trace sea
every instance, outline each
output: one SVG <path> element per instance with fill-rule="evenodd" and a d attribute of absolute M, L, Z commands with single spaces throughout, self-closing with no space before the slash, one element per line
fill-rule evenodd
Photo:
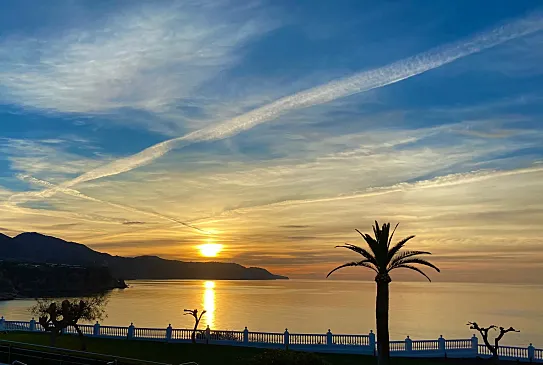
<path fill-rule="evenodd" d="M 132 323 L 137 327 L 165 328 L 170 324 L 175 328 L 192 328 L 193 318 L 182 314 L 184 309 L 206 310 L 201 323 L 202 330 L 208 325 L 214 330 L 243 330 L 246 326 L 250 331 L 271 332 L 311 333 L 326 333 L 329 329 L 335 334 L 368 334 L 371 330 L 375 331 L 375 282 L 327 280 L 228 281 L 177 280 L 137 280 L 128 282 L 129 288 L 108 293 L 107 316 L 101 323 L 106 325 L 127 326 Z M 474 333 L 466 324 L 472 320 L 484 326 L 492 324 L 508 328 L 512 326 L 521 332 L 506 334 L 501 343 L 505 345 L 526 347 L 531 343 L 538 348 L 543 348 L 543 286 L 463 283 L 393 282 L 390 288 L 390 340 L 404 340 L 408 335 L 412 339 L 436 339 L 442 336 L 448 339 L 469 339 Z M 0 301 L 0 315 L 9 320 L 30 320 L 29 308 L 34 304 L 33 300 Z"/>

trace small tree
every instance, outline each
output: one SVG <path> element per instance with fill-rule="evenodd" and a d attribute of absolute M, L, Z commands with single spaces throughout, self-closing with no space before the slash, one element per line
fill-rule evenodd
<path fill-rule="evenodd" d="M 195 344 L 196 342 L 196 335 L 198 327 L 202 317 L 206 312 L 205 310 L 202 311 L 198 317 L 198 309 L 191 310 L 187 309 L 184 309 L 184 315 L 189 315 L 193 316 L 195 320 L 195 324 L 191 336 L 192 343 Z"/>
<path fill-rule="evenodd" d="M 107 304 L 107 298 L 102 295 L 88 298 L 70 299 L 66 299 L 59 302 L 48 299 L 38 299 L 36 305 L 31 308 L 31 312 L 39 318 L 39 324 L 43 327 L 45 331 L 50 333 L 51 337 L 51 345 L 54 346 L 57 336 L 61 335 L 63 330 L 70 326 L 75 328 L 81 341 L 81 349 L 86 351 L 86 345 L 84 336 L 79 326 L 78 321 L 89 321 L 102 320 L 105 316 L 105 307 Z"/>
<path fill-rule="evenodd" d="M 468 326 L 472 329 L 477 330 L 481 335 L 486 346 L 492 354 L 492 358 L 495 363 L 499 363 L 499 357 L 498 352 L 499 346 L 499 342 L 507 332 L 520 332 L 519 330 L 515 330 L 512 326 L 507 329 L 503 327 L 498 327 L 494 325 L 487 327 L 481 327 L 475 322 L 468 322 Z M 488 334 L 491 329 L 494 330 L 499 330 L 499 334 L 494 340 L 494 345 L 491 345 L 488 339 Z"/>

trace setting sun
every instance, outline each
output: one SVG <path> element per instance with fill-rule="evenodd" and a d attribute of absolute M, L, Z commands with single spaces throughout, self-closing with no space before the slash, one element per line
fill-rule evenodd
<path fill-rule="evenodd" d="M 223 248 L 223 244 L 210 243 L 206 243 L 208 244 L 203 244 L 199 246 L 198 247 L 199 250 L 201 255 L 205 257 L 215 257 L 221 252 Z"/>

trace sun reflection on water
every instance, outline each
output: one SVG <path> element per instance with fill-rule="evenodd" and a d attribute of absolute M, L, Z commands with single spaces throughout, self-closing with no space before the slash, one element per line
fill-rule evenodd
<path fill-rule="evenodd" d="M 206 313 L 203 318 L 205 325 L 209 325 L 210 328 L 214 329 L 215 309 L 215 282 L 211 281 L 205 281 L 204 284 L 203 306 Z"/>

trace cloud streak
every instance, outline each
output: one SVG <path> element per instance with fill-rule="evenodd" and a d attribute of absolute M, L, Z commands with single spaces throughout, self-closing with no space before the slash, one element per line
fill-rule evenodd
<path fill-rule="evenodd" d="M 543 21 L 537 16 L 517 21 L 453 44 L 437 48 L 377 69 L 361 72 L 350 77 L 328 83 L 290 96 L 284 97 L 272 103 L 222 123 L 195 131 L 181 137 L 172 139 L 159 143 L 131 156 L 123 158 L 90 171 L 71 181 L 64 186 L 72 186 L 83 182 L 123 173 L 150 163 L 175 148 L 183 147 L 196 142 L 224 139 L 271 120 L 291 111 L 329 102 L 336 99 L 367 91 L 395 83 L 447 64 L 461 58 L 487 49 L 516 38 L 539 31 L 543 29 Z"/>
<path fill-rule="evenodd" d="M 454 186 L 484 181 L 495 178 L 524 174 L 543 172 L 543 167 L 536 166 L 528 168 L 512 170 L 489 170 L 475 171 L 467 173 L 459 173 L 436 177 L 436 178 L 409 183 L 405 182 L 389 186 L 385 186 L 365 189 L 364 191 L 350 194 L 312 199 L 286 200 L 272 203 L 228 210 L 212 217 L 202 218 L 191 223 L 204 223 L 210 219 L 217 219 L 220 217 L 226 217 L 235 214 L 247 213 L 251 211 L 309 204 L 333 202 L 337 201 L 359 199 L 384 195 L 412 190 L 416 190 L 437 188 Z"/>
<path fill-rule="evenodd" d="M 182 225 L 200 232 L 206 234 L 207 232 L 197 227 L 174 218 L 153 212 L 138 209 L 128 206 L 109 202 L 91 197 L 73 189 L 60 187 L 46 181 L 35 178 L 31 176 L 21 174 L 17 176 L 19 179 L 57 191 L 61 192 L 64 194 L 101 204 L 107 205 L 111 207 L 135 213 L 143 214 Z M 15 204 L 20 203 L 20 202 L 12 198 L 8 203 Z M 140 224 L 143 222 L 123 222 L 123 224 Z M 34 198 L 40 198 L 41 194 L 35 194 Z M 23 198 L 23 201 L 28 201 L 28 195 Z"/>
<path fill-rule="evenodd" d="M 47 198 L 81 183 L 123 173 L 148 164 L 164 155 L 175 148 L 180 148 L 198 142 L 224 139 L 279 117 L 284 114 L 299 109 L 326 103 L 336 99 L 390 85 L 450 63 L 456 60 L 484 50 L 516 38 L 539 31 L 543 28 L 543 22 L 539 16 L 534 15 L 501 26 L 455 43 L 443 46 L 376 69 L 361 72 L 349 77 L 338 80 L 279 99 L 267 105 L 221 123 L 198 130 L 181 137 L 172 139 L 159 143 L 133 155 L 114 161 L 83 174 L 76 178 L 40 192 L 32 192 L 30 196 L 34 198 Z M 24 198 L 20 194 L 18 199 Z"/>
<path fill-rule="evenodd" d="M 50 112 L 104 114 L 128 108 L 160 115 L 172 110 L 180 100 L 194 98 L 200 87 L 220 73 L 236 64 L 243 53 L 240 48 L 250 40 L 272 29 L 274 25 L 259 16 L 258 11 L 246 6 L 233 6 L 226 1 L 217 1 L 212 3 L 185 2 L 172 5 L 158 4 L 128 7 L 119 11 L 103 23 L 93 24 L 91 29 L 74 29 L 46 38 L 5 37 L 0 43 L 0 97 L 22 106 Z M 157 118 L 137 119 L 131 118 L 130 124 L 141 123 L 156 131 L 180 133 L 178 126 Z"/>

